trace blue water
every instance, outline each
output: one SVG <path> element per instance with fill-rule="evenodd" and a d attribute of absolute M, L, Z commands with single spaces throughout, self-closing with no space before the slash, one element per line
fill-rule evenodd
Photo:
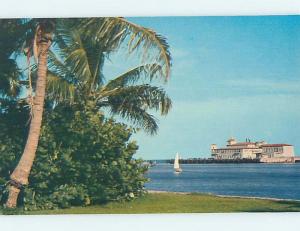
<path fill-rule="evenodd" d="M 284 199 L 296 199 L 300 200 L 300 164 L 295 164 L 184 164 L 180 166 L 184 171 L 180 174 L 175 174 L 173 171 L 173 166 L 170 164 L 159 164 L 151 168 L 147 174 L 147 177 L 150 178 L 150 182 L 146 183 L 146 188 L 150 190 L 155 190 L 181 192 L 196 192 L 211 193 L 221 195 L 248 196 L 259 197 L 281 198 Z"/>

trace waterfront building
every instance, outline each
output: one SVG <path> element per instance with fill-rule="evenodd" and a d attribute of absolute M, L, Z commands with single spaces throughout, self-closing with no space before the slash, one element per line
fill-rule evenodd
<path fill-rule="evenodd" d="M 263 161 L 269 162 L 271 158 L 281 158 L 281 160 L 288 158 L 294 158 L 294 149 L 293 145 L 287 144 L 268 144 L 264 141 L 251 142 L 249 138 L 244 142 L 237 142 L 237 140 L 231 137 L 227 142 L 226 147 L 218 148 L 216 144 L 211 144 L 211 154 L 212 158 L 217 159 L 259 159 Z"/>
<path fill-rule="evenodd" d="M 261 145 L 262 151 L 262 158 L 263 156 L 271 158 L 276 157 L 294 157 L 294 149 L 293 145 L 285 144 L 263 144 L 265 145 Z"/>

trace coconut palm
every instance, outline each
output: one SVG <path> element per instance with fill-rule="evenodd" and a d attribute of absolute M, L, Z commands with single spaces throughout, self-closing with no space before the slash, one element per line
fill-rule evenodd
<path fill-rule="evenodd" d="M 149 108 L 160 109 L 164 115 L 170 106 L 170 101 L 162 89 L 148 85 L 126 87 L 130 81 L 134 82 L 141 73 L 148 72 L 152 76 L 159 72 L 166 80 L 170 73 L 171 59 L 168 45 L 163 37 L 148 29 L 129 22 L 123 18 L 93 18 L 80 20 L 75 19 L 72 23 L 66 19 L 46 19 L 32 21 L 35 28 L 30 44 L 26 49 L 26 53 L 35 57 L 37 64 L 37 76 L 34 91 L 34 97 L 30 97 L 29 101 L 32 106 L 32 114 L 27 141 L 19 163 L 11 175 L 9 190 L 9 195 L 6 206 L 12 208 L 16 206 L 19 193 L 22 186 L 28 184 L 28 179 L 35 156 L 41 127 L 47 85 L 49 81 L 48 89 L 53 89 L 48 93 L 49 98 L 64 100 L 68 98 L 70 103 L 79 98 L 85 102 L 93 102 L 99 107 L 110 106 L 112 113 L 117 113 L 138 123 L 150 131 L 156 131 L 157 126 L 153 117 L 145 111 Z M 155 63 L 138 67 L 119 77 L 105 86 L 102 85 L 103 78 L 101 70 L 106 55 L 117 49 L 125 42 L 128 42 L 128 53 L 140 51 L 142 61 L 149 60 L 155 57 Z M 61 58 L 66 58 L 62 61 L 55 56 L 57 52 Z M 74 40 L 75 35 L 82 38 Z M 52 39 L 54 43 L 51 51 Z M 65 32 L 71 30 L 70 34 Z M 49 69 L 48 73 L 48 63 L 50 64 Z"/>
<path fill-rule="evenodd" d="M 151 134 L 154 134 L 158 128 L 155 118 L 147 112 L 152 109 L 160 111 L 162 115 L 166 115 L 171 106 L 171 101 L 162 88 L 148 84 L 155 78 L 162 78 L 164 81 L 166 77 L 163 67 L 155 59 L 150 63 L 144 63 L 137 66 L 118 76 L 107 82 L 105 82 L 102 69 L 105 59 L 114 50 L 115 42 L 103 43 L 95 42 L 95 34 L 87 34 L 75 29 L 71 31 L 61 31 L 60 38 L 57 42 L 60 57 L 58 57 L 52 52 L 49 53 L 49 57 L 48 94 L 48 98 L 56 103 L 63 102 L 86 101 L 93 102 L 93 107 L 98 109 L 103 108 L 108 108 L 112 114 L 116 114 L 131 121 Z M 78 63 L 81 63 L 81 69 L 78 68 Z M 89 28 L 89 31 L 93 29 Z"/>
<path fill-rule="evenodd" d="M 12 208 L 16 206 L 17 200 L 20 190 L 22 186 L 28 183 L 28 179 L 31 168 L 34 160 L 39 138 L 42 120 L 43 111 L 44 107 L 44 102 L 46 90 L 47 74 L 47 60 L 49 47 L 51 46 L 53 26 L 53 23 L 49 20 L 46 19 L 39 22 L 36 29 L 35 38 L 33 41 L 34 45 L 32 47 L 32 51 L 28 50 L 27 53 L 31 52 L 34 53 L 38 60 L 37 67 L 38 65 L 38 71 L 35 92 L 35 96 L 29 99 L 32 106 L 32 118 L 30 124 L 28 136 L 26 144 L 22 155 L 17 167 L 12 174 L 10 182 L 8 199 L 6 205 L 7 207 Z"/>

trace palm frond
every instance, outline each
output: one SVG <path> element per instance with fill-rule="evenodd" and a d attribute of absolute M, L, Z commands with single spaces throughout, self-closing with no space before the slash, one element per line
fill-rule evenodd
<path fill-rule="evenodd" d="M 96 90 L 98 87 L 103 85 L 104 83 L 103 66 L 104 66 L 105 56 L 101 46 L 91 46 L 88 41 L 84 41 L 84 45 L 86 52 L 90 70 L 91 70 L 92 78 L 88 81 L 87 86 L 89 90 L 89 93 Z"/>
<path fill-rule="evenodd" d="M 59 46 L 56 49 L 60 60 L 62 60 L 62 63 L 58 65 L 58 69 L 64 69 L 60 67 L 68 67 L 68 73 L 74 75 L 80 81 L 84 83 L 88 82 L 92 77 L 93 75 L 89 65 L 89 59 L 88 61 L 87 51 L 80 36 L 79 31 L 75 30 L 66 30 L 66 28 L 60 28 L 58 37 L 56 35 L 56 44 Z M 54 56 L 51 54 L 50 58 Z"/>
<path fill-rule="evenodd" d="M 99 98 L 97 105 L 99 107 L 105 107 L 110 108 L 111 114 L 116 114 L 127 120 L 131 121 L 135 125 L 142 128 L 147 132 L 151 134 L 155 134 L 158 129 L 157 121 L 155 117 L 147 112 L 150 109 L 159 110 L 163 116 L 164 115 L 167 114 L 170 109 L 172 104 L 170 98 L 166 94 L 164 90 L 158 87 L 147 85 L 139 85 L 137 86 L 133 86 L 118 88 L 113 89 L 115 90 L 106 91 L 102 92 L 102 98 Z"/>
<path fill-rule="evenodd" d="M 128 41 L 128 52 L 130 53 L 134 51 L 142 50 L 142 61 L 154 61 L 160 64 L 164 68 L 163 77 L 167 80 L 170 74 L 171 64 L 171 56 L 168 44 L 166 38 L 152 30 L 138 25 L 128 21 L 126 19 L 118 17 L 107 17 L 105 18 L 91 18 L 83 20 L 79 25 L 81 32 L 82 30 L 83 36 L 87 37 L 93 35 L 94 37 L 94 42 L 96 43 L 101 41 L 104 47 L 110 47 L 112 50 L 118 48 L 124 41 Z"/>
<path fill-rule="evenodd" d="M 108 82 L 106 86 L 106 89 L 112 89 L 118 87 L 123 87 L 128 85 L 129 84 L 133 84 L 142 79 L 149 79 L 150 81 L 155 77 L 161 73 L 162 69 L 162 68 L 159 64 L 153 63 L 155 64 L 147 64 L 136 67 L 128 71 Z"/>
<path fill-rule="evenodd" d="M 47 98 L 56 102 L 66 102 L 73 103 L 75 99 L 76 89 L 75 85 L 58 76 L 51 72 L 48 72 L 47 81 Z"/>
<path fill-rule="evenodd" d="M 117 89 L 107 92 L 101 92 L 102 97 L 98 97 L 98 105 L 103 106 L 112 105 L 112 107 L 118 108 L 118 107 L 122 108 L 124 105 L 132 107 L 132 106 L 141 108 L 145 110 L 152 109 L 158 111 L 163 115 L 167 114 L 171 108 L 172 104 L 171 99 L 169 98 L 164 90 L 158 87 L 146 84 L 144 85 L 132 86 L 120 88 L 115 88 Z"/>
<path fill-rule="evenodd" d="M 22 83 L 20 82 L 20 78 L 22 74 L 20 70 L 17 65 L 16 61 L 12 59 L 8 59 L 4 61 L 0 63 L 0 98 L 1 96 L 12 97 L 18 97 L 21 92 Z"/>
<path fill-rule="evenodd" d="M 60 60 L 57 56 L 53 51 L 49 50 L 48 53 L 48 70 L 56 73 L 56 75 L 58 75 L 62 77 L 70 76 L 70 71 L 67 66 L 63 63 L 63 60 Z"/>
<path fill-rule="evenodd" d="M 71 70 L 70 71 L 76 75 L 82 82 L 86 82 L 93 77 L 92 76 L 92 75 L 89 65 L 85 50 L 83 48 L 79 48 L 77 49 L 72 51 L 66 59 L 65 62 L 66 65 L 70 67 Z"/>
<path fill-rule="evenodd" d="M 152 115 L 146 112 L 148 111 L 128 102 L 127 102 L 120 105 L 110 105 L 110 112 L 113 114 L 117 114 L 121 116 L 121 117 L 130 121 L 136 126 L 142 128 L 148 133 L 152 135 L 156 134 L 158 130 L 158 126 L 156 118 Z"/>

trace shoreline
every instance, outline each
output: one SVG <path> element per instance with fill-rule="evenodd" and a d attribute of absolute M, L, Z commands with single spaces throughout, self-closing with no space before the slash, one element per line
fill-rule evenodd
<path fill-rule="evenodd" d="M 188 164 L 186 165 L 193 164 L 261 164 L 263 163 L 256 160 L 219 160 L 201 159 L 190 159 L 192 160 L 186 159 L 180 159 L 179 162 L 181 164 Z M 170 159 L 172 160 L 146 160 L 146 162 L 155 163 L 154 166 L 156 165 L 163 164 L 169 164 L 173 165 L 174 161 L 174 160 Z"/>
<path fill-rule="evenodd" d="M 195 192 L 179 192 L 169 191 L 151 190 L 147 190 L 148 193 L 153 194 L 166 193 L 183 195 L 198 194 L 204 195 L 213 196 L 221 198 L 231 198 L 246 199 L 250 199 L 267 200 L 276 201 L 295 202 L 300 202 L 300 200 L 296 199 L 287 199 L 281 198 L 263 197 L 247 196 L 229 195 L 215 194 L 211 193 Z"/>

